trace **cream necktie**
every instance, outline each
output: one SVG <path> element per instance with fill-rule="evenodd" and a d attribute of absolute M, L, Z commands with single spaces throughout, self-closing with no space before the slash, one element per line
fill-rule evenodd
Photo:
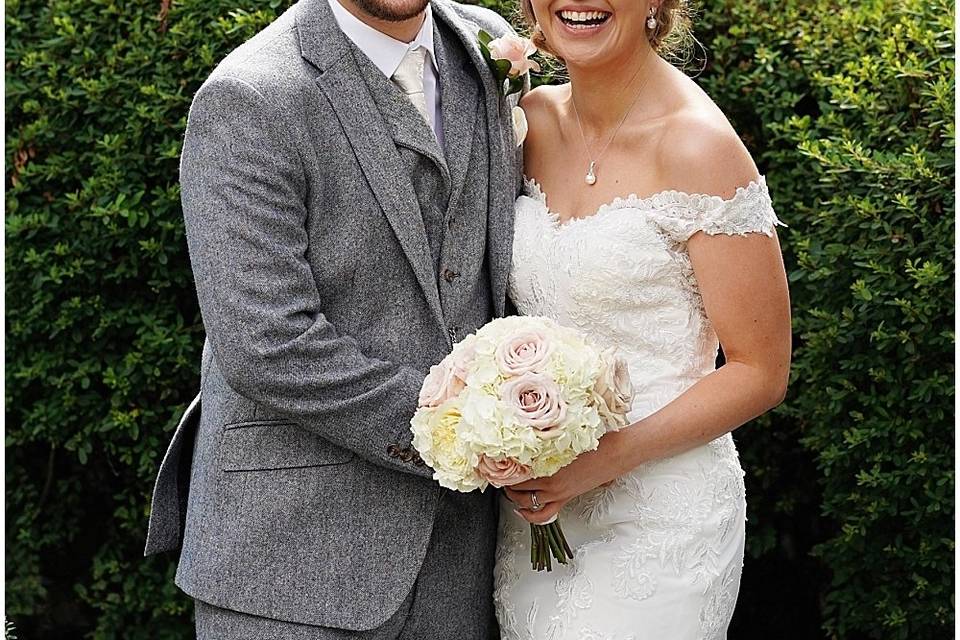
<path fill-rule="evenodd" d="M 392 80 L 407 96 L 424 119 L 428 125 L 432 127 L 430 118 L 427 109 L 426 98 L 424 92 L 424 69 L 427 51 L 419 46 L 407 51 L 393 76 Z"/>

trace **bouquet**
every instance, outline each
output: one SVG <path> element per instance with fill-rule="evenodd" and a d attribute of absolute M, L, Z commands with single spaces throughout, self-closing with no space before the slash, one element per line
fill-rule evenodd
<path fill-rule="evenodd" d="M 596 449 L 601 436 L 626 424 L 632 393 L 625 363 L 612 349 L 603 351 L 588 343 L 575 331 L 544 317 L 506 317 L 493 321 L 455 345 L 451 353 L 431 369 L 420 392 L 419 407 L 411 422 L 414 446 L 441 486 L 464 492 L 512 485 L 530 479 L 552 475 L 584 452 Z M 564 565 L 573 555 L 557 520 L 545 525 L 531 525 L 531 559 L 534 570 L 551 570 L 551 556 Z"/>

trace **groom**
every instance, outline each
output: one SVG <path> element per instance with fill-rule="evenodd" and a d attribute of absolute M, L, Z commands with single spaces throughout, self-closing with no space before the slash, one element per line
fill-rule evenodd
<path fill-rule="evenodd" d="M 493 496 L 441 491 L 412 447 L 409 426 L 424 375 L 458 341 L 504 311 L 519 166 L 509 102 L 502 98 L 475 43 L 480 28 L 499 36 L 510 28 L 491 11 L 440 0 L 301 0 L 262 32 L 228 55 L 199 90 L 190 111 L 181 164 L 182 201 L 191 260 L 206 333 L 201 366 L 201 391 L 181 420 L 159 471 L 145 553 L 181 548 L 176 583 L 196 601 L 197 636 L 202 639 L 485 638 L 495 632 L 491 603 L 495 515 Z"/>

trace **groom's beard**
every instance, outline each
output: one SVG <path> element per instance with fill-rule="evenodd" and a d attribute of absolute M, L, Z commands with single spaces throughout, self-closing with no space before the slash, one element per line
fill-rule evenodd
<path fill-rule="evenodd" d="M 353 3 L 363 11 L 376 18 L 391 22 L 399 22 L 411 19 L 422 13 L 427 7 L 429 0 L 352 0 Z"/>

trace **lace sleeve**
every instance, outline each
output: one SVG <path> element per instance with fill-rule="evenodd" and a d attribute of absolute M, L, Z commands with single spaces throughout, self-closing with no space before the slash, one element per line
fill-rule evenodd
<path fill-rule="evenodd" d="M 778 219 L 773 207 L 765 179 L 763 175 L 745 187 L 739 187 L 733 197 L 728 199 L 713 195 L 691 194 L 674 191 L 665 192 L 656 196 L 651 217 L 672 241 L 685 242 L 698 231 L 711 235 L 745 235 L 749 233 L 762 233 L 768 236 L 773 236 L 775 225 L 787 226 Z"/>

